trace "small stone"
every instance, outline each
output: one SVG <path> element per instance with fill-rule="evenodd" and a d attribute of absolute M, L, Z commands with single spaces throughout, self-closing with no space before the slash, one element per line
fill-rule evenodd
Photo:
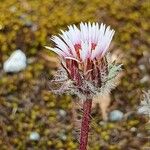
<path fill-rule="evenodd" d="M 136 132 L 137 130 L 137 128 L 133 127 L 129 130 L 132 132 Z"/>
<path fill-rule="evenodd" d="M 29 139 L 34 141 L 38 141 L 40 138 L 40 137 L 39 133 L 35 132 L 31 132 L 29 136 Z"/>
<path fill-rule="evenodd" d="M 139 106 L 137 113 L 139 114 L 143 114 L 148 115 L 149 113 L 149 109 L 148 105 L 146 106 L 147 105 L 140 107 Z"/>
<path fill-rule="evenodd" d="M 33 23 L 29 20 L 28 20 L 26 21 L 25 22 L 25 26 L 28 27 L 32 27 Z"/>
<path fill-rule="evenodd" d="M 107 122 L 103 121 L 101 121 L 100 120 L 99 125 L 103 126 L 107 125 Z"/>
<path fill-rule="evenodd" d="M 123 119 L 123 112 L 122 112 L 118 110 L 114 110 L 111 112 L 110 113 L 109 117 L 110 121 L 119 121 Z"/>
<path fill-rule="evenodd" d="M 139 69 L 143 71 L 145 71 L 146 70 L 145 65 L 141 64 L 140 66 L 139 64 Z"/>
<path fill-rule="evenodd" d="M 137 136 L 139 138 L 143 138 L 145 136 L 141 133 L 138 133 Z"/>
<path fill-rule="evenodd" d="M 16 6 L 11 6 L 9 9 L 9 11 L 15 13 L 17 10 Z"/>
<path fill-rule="evenodd" d="M 61 135 L 60 137 L 64 142 L 67 138 L 66 135 Z"/>
<path fill-rule="evenodd" d="M 32 28 L 30 29 L 34 32 L 38 30 L 38 25 L 37 24 L 33 24 Z"/>
<path fill-rule="evenodd" d="M 4 62 L 3 67 L 4 71 L 7 73 L 16 73 L 20 71 L 25 69 L 27 64 L 26 63 L 26 56 L 21 50 L 18 50 L 14 51 L 8 59 Z"/>
<path fill-rule="evenodd" d="M 59 112 L 59 114 L 61 117 L 65 117 L 67 113 L 65 113 L 67 112 L 62 109 L 60 109 Z"/>
<path fill-rule="evenodd" d="M 59 133 L 58 134 L 59 138 L 64 141 L 68 138 L 67 137 L 64 131 L 63 131 Z"/>
<path fill-rule="evenodd" d="M 150 78 L 149 75 L 145 75 L 140 81 L 142 83 L 144 83 L 149 82 Z"/>

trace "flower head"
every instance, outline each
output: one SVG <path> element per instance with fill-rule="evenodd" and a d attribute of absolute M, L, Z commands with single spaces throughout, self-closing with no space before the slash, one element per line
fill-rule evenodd
<path fill-rule="evenodd" d="M 99 67 L 103 65 L 104 62 L 103 57 L 107 51 L 115 31 L 110 29 L 110 27 L 105 27 L 107 26 L 102 23 L 100 26 L 98 23 L 80 23 L 80 28 L 78 28 L 74 25 L 72 25 L 68 26 L 68 30 L 66 31 L 62 31 L 61 29 L 61 35 L 60 33 L 58 38 L 58 36 L 54 36 L 52 37 L 52 41 L 56 44 L 56 48 L 46 47 L 48 46 L 45 47 L 51 50 L 58 54 L 66 64 L 66 67 L 72 79 L 75 79 L 78 73 L 78 69 L 82 70 L 87 79 L 92 79 L 92 81 L 94 77 L 91 77 L 94 75 L 89 75 L 88 72 L 92 72 L 93 70 L 93 74 L 96 73 L 95 76 L 98 76 L 100 69 Z"/>
<path fill-rule="evenodd" d="M 70 59 L 75 60 L 78 62 L 86 62 L 87 60 L 91 60 L 98 59 L 102 58 L 107 51 L 115 31 L 110 29 L 110 26 L 106 27 L 106 25 L 102 23 L 100 26 L 98 23 L 80 23 L 80 28 L 78 28 L 74 25 L 72 25 L 68 26 L 68 30 L 66 31 L 62 31 L 61 29 L 61 35 L 60 33 L 58 38 L 58 36 L 53 36 L 52 39 L 56 45 L 56 47 L 55 48 L 47 47 L 45 47 L 53 51 L 58 54 L 58 55 L 64 59 Z"/>
<path fill-rule="evenodd" d="M 65 71 L 60 74 L 60 78 L 63 78 L 62 75 L 63 74 L 69 78 L 73 83 L 71 86 L 72 86 L 73 91 L 77 90 L 76 92 L 77 94 L 79 90 L 84 96 L 84 91 L 88 92 L 89 93 L 93 93 L 97 92 L 97 88 L 103 89 L 103 92 L 106 88 L 108 89 L 104 91 L 109 91 L 117 85 L 114 84 L 114 80 L 112 81 L 116 76 L 120 70 L 121 66 L 110 65 L 109 62 L 108 57 L 106 57 L 106 52 L 107 52 L 112 39 L 115 32 L 112 28 L 111 30 L 109 25 L 107 28 L 106 25 L 102 23 L 103 24 L 93 23 L 80 23 L 80 27 L 78 29 L 76 25 L 72 25 L 68 26 L 68 30 L 64 31 L 61 30 L 61 34 L 58 35 L 60 36 L 52 36 L 51 40 L 54 42 L 56 47 L 52 48 L 46 46 L 46 48 L 56 53 L 60 56 L 62 62 L 62 66 Z M 63 84 L 63 88 L 67 85 L 68 87 L 68 83 L 64 86 Z M 106 82 L 109 83 L 106 87 Z M 111 79 L 107 78 L 109 77 L 113 77 Z M 66 72 L 67 75 L 65 75 L 65 72 Z"/>

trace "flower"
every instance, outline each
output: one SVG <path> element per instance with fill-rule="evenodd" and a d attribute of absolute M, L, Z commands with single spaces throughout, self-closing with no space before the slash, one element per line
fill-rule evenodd
<path fill-rule="evenodd" d="M 55 48 L 47 47 L 47 48 L 56 53 L 61 57 L 62 68 L 58 71 L 56 75 L 53 83 L 56 84 L 60 83 L 62 84 L 59 90 L 55 90 L 54 92 L 60 94 L 65 92 L 77 95 L 83 103 L 83 114 L 80 133 L 80 143 L 79 150 L 85 150 L 87 146 L 90 117 L 93 97 L 98 95 L 110 92 L 110 90 L 116 86 L 116 83 L 114 79 L 118 74 L 121 69 L 121 65 L 117 66 L 110 62 L 109 57 L 105 55 L 107 51 L 111 41 L 114 34 L 114 30 L 111 30 L 109 26 L 107 27 L 103 23 L 100 25 L 97 23 L 80 23 L 80 28 L 78 28 L 74 25 L 68 26 L 68 31 L 61 31 L 61 35 L 60 33 L 58 38 L 58 36 L 53 36 L 52 39 L 56 46 Z M 52 86 L 55 87 L 57 86 Z"/>
<path fill-rule="evenodd" d="M 55 76 L 51 83 L 56 85 L 56 86 L 52 85 L 52 91 L 57 94 L 68 93 L 77 95 L 81 99 L 86 99 L 86 95 L 92 98 L 97 95 L 107 94 L 113 89 L 117 86 L 118 80 L 118 75 L 121 70 L 121 65 L 117 65 L 111 60 L 110 55 L 106 54 L 112 39 L 115 32 L 112 28 L 111 30 L 109 25 L 107 28 L 106 25 L 102 23 L 100 25 L 97 23 L 81 23 L 79 28 L 75 25 L 68 26 L 68 30 L 64 31 L 61 30 L 61 34 L 58 36 L 52 36 L 51 40 L 55 43 L 55 47 L 53 48 L 46 46 L 45 47 L 50 50 L 58 54 L 60 57 L 62 67 L 58 71 Z M 53 90 L 54 87 L 58 87 L 61 83 L 61 86 L 59 90 Z"/>
<path fill-rule="evenodd" d="M 59 38 L 58 36 L 53 36 L 52 39 L 56 45 L 56 47 L 55 48 L 47 47 L 47 46 L 45 47 L 56 53 L 61 57 L 65 59 L 70 59 L 75 60 L 78 62 L 85 62 L 88 60 L 100 59 L 100 58 L 104 56 L 104 55 L 107 51 L 115 31 L 110 29 L 110 26 L 106 27 L 106 25 L 102 23 L 100 25 L 97 23 L 80 23 L 80 29 L 79 29 L 74 25 L 72 25 L 68 26 L 68 30 L 66 31 L 61 31 L 62 34 L 59 34 Z"/>
<path fill-rule="evenodd" d="M 80 23 L 80 28 L 76 28 L 78 27 L 76 25 L 72 25 L 68 26 L 68 30 L 66 31 L 62 31 L 61 29 L 61 35 L 60 33 L 58 38 L 58 36 L 54 36 L 50 39 L 54 42 L 56 46 L 57 47 L 53 48 L 46 46 L 46 48 L 58 54 L 61 58 L 63 67 L 67 70 L 70 79 L 74 80 L 78 86 L 82 84 L 82 77 L 87 80 L 92 81 L 93 81 L 95 85 L 101 85 L 101 74 L 102 72 L 106 73 L 108 70 L 107 65 L 107 61 L 104 57 L 106 53 L 111 42 L 113 36 L 115 32 L 112 28 L 111 30 L 109 25 L 107 28 L 102 22 L 100 26 L 98 23 Z"/>

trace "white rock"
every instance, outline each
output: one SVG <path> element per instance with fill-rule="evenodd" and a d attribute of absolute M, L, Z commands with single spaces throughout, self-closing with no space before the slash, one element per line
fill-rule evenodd
<path fill-rule="evenodd" d="M 67 138 L 67 136 L 65 135 L 60 135 L 60 138 L 65 141 Z"/>
<path fill-rule="evenodd" d="M 9 72 L 15 73 L 20 71 L 24 69 L 25 69 L 27 64 L 26 63 L 26 56 L 21 50 L 18 50 L 14 51 L 8 59 L 4 62 L 3 67 L 4 71 L 8 73 Z"/>
<path fill-rule="evenodd" d="M 141 65 L 143 64 L 139 65 L 140 70 L 141 70 L 145 71 L 146 67 L 145 69 L 145 65 Z"/>
<path fill-rule="evenodd" d="M 29 139 L 35 141 L 36 141 L 40 139 L 40 137 L 39 133 L 35 132 L 31 132 L 29 136 Z"/>
<path fill-rule="evenodd" d="M 137 130 L 137 128 L 133 127 L 129 130 L 132 132 L 136 132 Z"/>
<path fill-rule="evenodd" d="M 144 137 L 143 133 L 138 133 L 137 136 L 139 138 L 143 138 Z"/>
<path fill-rule="evenodd" d="M 149 82 L 150 78 L 149 75 L 145 75 L 140 81 L 142 83 L 144 83 Z"/>
<path fill-rule="evenodd" d="M 121 111 L 117 110 L 113 110 L 110 114 L 109 117 L 110 121 L 118 121 L 122 120 L 124 115 L 123 114 Z"/>
<path fill-rule="evenodd" d="M 64 141 L 68 138 L 67 137 L 64 132 L 62 132 L 58 134 L 59 138 Z"/>
<path fill-rule="evenodd" d="M 66 111 L 65 111 L 62 109 L 59 110 L 59 114 L 61 117 L 65 117 L 67 115 Z"/>
<path fill-rule="evenodd" d="M 144 107 L 139 107 L 137 113 L 139 114 L 143 114 L 148 115 L 150 111 L 150 108 L 146 107 L 148 106 L 142 106 Z"/>
<path fill-rule="evenodd" d="M 104 121 L 100 121 L 99 124 L 99 125 L 104 126 L 108 125 L 106 124 L 108 123 Z"/>

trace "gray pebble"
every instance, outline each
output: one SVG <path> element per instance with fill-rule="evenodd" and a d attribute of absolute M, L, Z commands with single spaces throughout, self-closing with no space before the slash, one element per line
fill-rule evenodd
<path fill-rule="evenodd" d="M 58 112 L 61 117 L 66 117 L 67 114 L 66 111 L 65 111 L 62 109 L 61 108 Z"/>
<path fill-rule="evenodd" d="M 112 110 L 114 111 L 110 112 L 109 117 L 110 121 L 118 121 L 122 120 L 124 115 L 123 112 L 122 112 L 119 110 Z"/>
<path fill-rule="evenodd" d="M 29 136 L 29 139 L 34 141 L 38 141 L 40 138 L 40 137 L 39 133 L 35 132 L 31 132 Z"/>

